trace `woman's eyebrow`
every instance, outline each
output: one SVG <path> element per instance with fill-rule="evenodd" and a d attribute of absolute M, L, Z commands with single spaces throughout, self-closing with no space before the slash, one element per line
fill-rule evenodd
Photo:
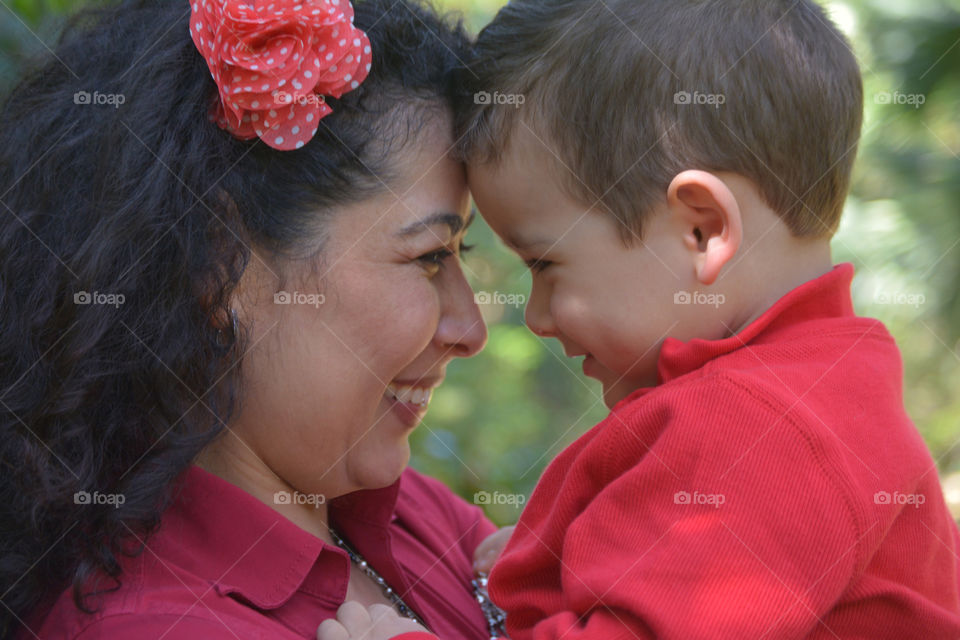
<path fill-rule="evenodd" d="M 473 221 L 475 216 L 472 211 L 465 221 L 461 215 L 453 212 L 438 212 L 410 224 L 399 231 L 397 235 L 403 237 L 415 235 L 432 226 L 439 225 L 444 225 L 448 226 L 452 235 L 456 235 L 462 230 L 466 229 Z"/>

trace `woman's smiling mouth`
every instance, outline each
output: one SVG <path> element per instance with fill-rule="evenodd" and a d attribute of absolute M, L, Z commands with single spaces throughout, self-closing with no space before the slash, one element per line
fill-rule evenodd
<path fill-rule="evenodd" d="M 433 389 L 439 385 L 442 379 L 436 378 L 428 380 L 422 379 L 411 383 L 407 383 L 398 381 L 389 383 L 383 396 L 390 402 L 392 410 L 406 426 L 412 427 L 418 424 L 427 410 L 432 397 Z"/>
<path fill-rule="evenodd" d="M 390 383 L 387 387 L 386 395 L 400 402 L 419 405 L 425 408 L 429 403 L 433 389 L 428 387 L 409 385 L 401 385 L 397 383 Z"/>

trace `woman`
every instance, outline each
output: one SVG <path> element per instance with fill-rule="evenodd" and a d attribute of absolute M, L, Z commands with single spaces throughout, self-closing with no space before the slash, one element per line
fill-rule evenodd
<path fill-rule="evenodd" d="M 494 526 L 438 483 L 407 470 L 408 442 L 450 360 L 480 351 L 487 334 L 457 260 L 469 221 L 463 168 L 446 154 L 453 143 L 450 104 L 458 90 L 453 71 L 468 55 L 465 33 L 409 0 L 364 0 L 352 7 L 344 0 L 281 2 L 132 0 L 73 20 L 53 57 L 25 77 L 4 103 L 0 158 L 5 213 L 0 224 L 0 420 L 3 637 L 84 638 L 309 638 L 345 599 L 388 606 L 448 638 L 484 638 L 487 624 L 471 590 L 471 556 Z"/>

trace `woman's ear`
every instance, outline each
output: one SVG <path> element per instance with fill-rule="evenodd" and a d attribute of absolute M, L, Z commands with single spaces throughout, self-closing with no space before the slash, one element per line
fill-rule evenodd
<path fill-rule="evenodd" d="M 669 186 L 667 196 L 669 209 L 682 226 L 684 243 L 693 256 L 697 278 L 703 285 L 711 285 L 716 281 L 722 269 L 736 254 L 742 242 L 742 222 L 740 209 L 736 198 L 728 186 L 714 174 L 698 170 L 687 170 L 674 177 Z"/>

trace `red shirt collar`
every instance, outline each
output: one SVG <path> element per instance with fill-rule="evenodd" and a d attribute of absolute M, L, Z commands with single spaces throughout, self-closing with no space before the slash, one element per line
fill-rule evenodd
<path fill-rule="evenodd" d="M 180 477 L 174 502 L 164 515 L 160 531 L 149 543 L 150 549 L 160 558 L 204 578 L 221 594 L 236 593 L 262 610 L 280 607 L 300 589 L 344 599 L 349 578 L 350 560 L 344 551 L 323 541 L 289 521 L 274 510 L 238 487 L 194 465 Z M 355 544 L 361 545 L 363 538 L 385 530 L 393 518 L 400 485 L 399 481 L 383 489 L 360 491 L 332 500 L 329 504 L 331 523 Z"/>
<path fill-rule="evenodd" d="M 686 342 L 670 337 L 666 338 L 661 348 L 658 363 L 658 379 L 660 384 L 701 368 L 709 361 L 750 344 L 757 344 L 784 338 L 785 333 L 796 330 L 797 326 L 809 320 L 836 317 L 849 317 L 854 315 L 850 291 L 854 268 L 851 263 L 840 263 L 825 274 L 803 284 L 789 292 L 752 322 L 736 334 L 720 340 L 694 339 Z"/>

